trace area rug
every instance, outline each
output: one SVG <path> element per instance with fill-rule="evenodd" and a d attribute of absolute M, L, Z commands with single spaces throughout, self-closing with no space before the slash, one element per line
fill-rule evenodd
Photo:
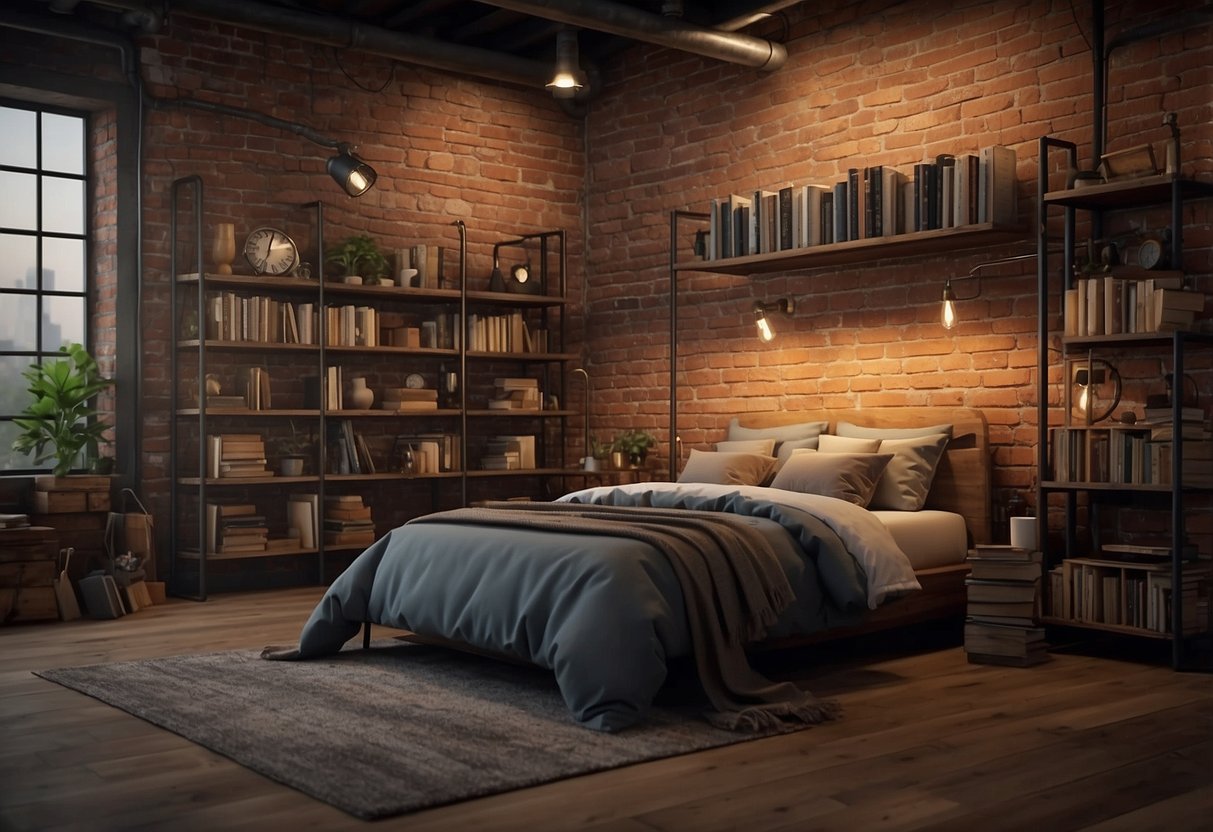
<path fill-rule="evenodd" d="M 257 651 L 236 651 L 47 670 L 36 675 L 89 695 L 175 733 L 359 818 L 376 819 L 618 767 L 762 737 L 716 729 L 697 715 L 691 701 L 656 708 L 643 725 L 610 736 L 574 724 L 550 673 L 442 648 L 393 640 L 303 663 L 260 660 Z"/>

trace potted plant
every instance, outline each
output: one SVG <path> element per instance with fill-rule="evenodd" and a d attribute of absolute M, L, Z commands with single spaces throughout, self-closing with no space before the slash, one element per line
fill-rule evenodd
<path fill-rule="evenodd" d="M 314 453 L 314 437 L 311 433 L 298 430 L 292 420 L 290 424 L 290 435 L 279 438 L 277 442 L 280 453 L 279 461 L 280 473 L 284 476 L 301 476 L 304 472 L 307 459 Z"/>
<path fill-rule="evenodd" d="M 351 283 L 364 282 L 378 282 L 381 276 L 386 273 L 388 266 L 387 258 L 380 250 L 372 238 L 366 235 L 353 235 L 344 240 L 328 253 L 326 258 L 327 262 L 339 266 L 346 281 Z M 361 281 L 348 280 L 354 277 L 361 278 Z"/>
<path fill-rule="evenodd" d="M 611 452 L 611 443 L 606 443 L 599 441 L 596 437 L 591 437 L 589 450 L 590 454 L 583 463 L 585 470 L 590 471 L 598 471 L 602 469 Z"/>
<path fill-rule="evenodd" d="M 34 463 L 39 465 L 50 459 L 55 459 L 53 474 L 63 476 L 74 469 L 87 467 L 99 459 L 99 446 L 110 441 L 104 435 L 111 426 L 99 418 L 91 403 L 97 394 L 112 386 L 113 380 L 102 376 L 95 360 L 82 345 L 74 343 L 60 348 L 61 357 L 31 364 L 22 374 L 29 384 L 27 389 L 32 399 L 20 416 L 12 420 L 22 431 L 12 443 L 13 450 L 34 456 Z"/>
<path fill-rule="evenodd" d="M 640 430 L 628 430 L 616 436 L 612 445 L 612 450 L 622 454 L 630 466 L 638 467 L 644 464 L 648 449 L 656 445 L 656 440 L 654 436 L 646 431 Z"/>

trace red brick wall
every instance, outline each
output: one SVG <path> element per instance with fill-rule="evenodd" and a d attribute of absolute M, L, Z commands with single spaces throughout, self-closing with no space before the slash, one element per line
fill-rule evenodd
<path fill-rule="evenodd" d="M 790 182 L 831 184 L 850 167 L 884 163 L 905 171 L 939 153 L 968 153 L 992 143 L 1017 150 L 1022 244 L 753 278 L 682 272 L 679 305 L 679 430 L 689 447 L 721 439 L 729 416 L 744 411 L 828 406 L 963 405 L 981 408 L 990 420 L 1000 498 L 1032 487 L 1036 438 L 1036 280 L 1033 260 L 987 272 L 981 299 L 961 304 L 961 324 L 950 334 L 938 324 L 942 282 L 988 260 L 1032 250 L 1038 139 L 1046 133 L 1079 143 L 1082 167 L 1092 167 L 1092 70 L 1089 19 L 1066 4 L 993 2 L 941 4 L 917 0 L 874 11 L 871 3 L 821 13 L 789 11 L 788 64 L 769 75 L 655 49 L 633 49 L 613 72 L 589 119 L 588 331 L 599 413 L 593 430 L 606 434 L 631 423 L 656 431 L 665 440 L 668 422 L 668 213 L 675 209 L 707 211 L 710 198 Z M 1108 150 L 1149 142 L 1163 148 L 1162 113 L 1176 110 L 1183 133 L 1184 170 L 1207 177 L 1213 168 L 1212 41 L 1207 28 L 1155 38 L 1115 50 L 1110 66 Z M 1185 208 L 1187 265 L 1208 292 L 1212 237 L 1208 201 Z M 796 317 L 781 320 L 776 344 L 758 346 L 750 312 L 753 300 L 796 299 Z M 1107 30 L 1113 33 L 1175 13 L 1184 3 L 1108 3 Z M 679 240 L 681 258 L 690 258 L 690 231 Z M 1142 370 L 1157 382 L 1157 360 Z"/>

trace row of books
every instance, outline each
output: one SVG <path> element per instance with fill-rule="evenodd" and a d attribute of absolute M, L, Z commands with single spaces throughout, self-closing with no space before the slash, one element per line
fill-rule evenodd
<path fill-rule="evenodd" d="M 976 546 L 969 554 L 970 576 L 966 579 L 967 613 L 964 631 L 966 653 L 970 662 L 1026 666 L 1037 664 L 1047 659 L 1047 645 L 1043 628 L 1038 625 L 1040 596 L 1039 589 L 1042 568 L 1040 552 L 1006 545 L 986 544 Z"/>
<path fill-rule="evenodd" d="M 1173 429 L 1168 425 L 1152 428 L 1137 425 L 1123 428 L 1050 428 L 1053 477 L 1057 482 L 1073 482 L 1168 485 L 1172 482 L 1174 463 Z M 1201 426 L 1183 441 L 1182 478 L 1184 485 L 1213 485 L 1213 442 L 1206 427 Z"/>
<path fill-rule="evenodd" d="M 1105 275 L 1078 279 L 1074 287 L 1065 291 L 1064 331 L 1067 336 L 1083 336 L 1167 332 L 1189 329 L 1202 314 L 1206 304 L 1206 294 L 1184 289 L 1182 276 L 1139 279 Z"/>
<path fill-rule="evenodd" d="M 475 352 L 523 353 L 538 353 L 547 352 L 549 344 L 548 333 L 545 328 L 530 326 L 520 309 L 506 313 L 490 315 L 473 314 L 468 316 L 468 350 Z"/>
<path fill-rule="evenodd" d="M 396 249 L 395 256 L 397 285 L 418 288 L 444 288 L 444 269 L 446 258 L 446 249 L 440 246 L 428 244 L 417 244 L 410 247 Z M 417 274 L 404 281 L 403 269 L 417 269 Z"/>
<path fill-rule="evenodd" d="M 1172 606 L 1175 596 L 1170 564 L 1129 566 L 1112 560 L 1072 558 L 1050 571 L 1050 614 L 1059 618 L 1089 623 L 1129 627 L 1163 633 L 1172 633 Z M 1184 569 L 1179 587 L 1182 631 L 1185 635 L 1203 631 L 1208 627 L 1209 584 L 1211 571 L 1208 565 L 1194 564 Z"/>
<path fill-rule="evenodd" d="M 487 439 L 481 461 L 481 468 L 485 470 L 523 470 L 536 468 L 536 437 L 532 435 L 495 435 Z"/>
<path fill-rule="evenodd" d="M 430 432 L 414 434 L 403 434 L 395 436 L 389 456 L 398 470 L 416 475 L 434 474 L 459 470 L 461 465 L 462 451 L 458 435 L 451 433 Z"/>
<path fill-rule="evenodd" d="M 790 184 L 710 200 L 710 224 L 704 252 L 705 259 L 712 260 L 783 251 L 812 246 L 988 222 L 1014 224 L 1017 214 L 1016 156 L 1014 150 L 1000 145 L 982 148 L 977 154 L 941 154 L 933 160 L 914 165 L 910 175 L 886 165 L 849 168 L 845 178 L 832 184 Z"/>
<path fill-rule="evenodd" d="M 207 292 L 204 332 L 207 339 L 238 342 L 245 341 L 281 344 L 316 344 L 316 306 L 312 303 L 296 303 L 261 295 L 243 296 L 233 291 Z"/>

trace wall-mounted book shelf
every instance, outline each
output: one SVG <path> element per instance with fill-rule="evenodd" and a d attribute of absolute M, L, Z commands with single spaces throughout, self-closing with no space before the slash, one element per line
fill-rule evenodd
<path fill-rule="evenodd" d="M 725 274 L 752 275 L 871 262 L 880 259 L 921 256 L 1027 240 L 1026 226 L 989 223 L 976 224 L 840 242 L 747 256 L 709 260 L 686 261 L 673 266 L 678 271 L 706 271 Z"/>

